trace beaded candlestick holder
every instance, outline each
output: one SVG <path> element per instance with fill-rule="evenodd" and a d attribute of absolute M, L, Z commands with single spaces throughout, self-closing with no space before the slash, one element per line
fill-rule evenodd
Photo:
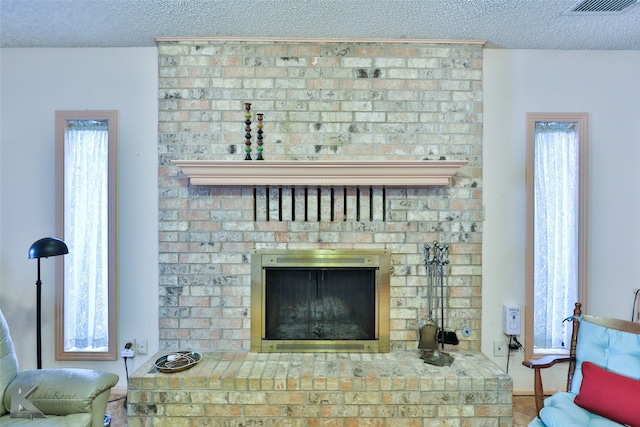
<path fill-rule="evenodd" d="M 251 103 L 244 103 L 245 109 L 245 137 L 246 141 L 245 142 L 245 156 L 244 160 L 252 160 L 251 155 L 251 120 L 250 120 L 252 116 L 250 111 L 251 109 Z"/>
<path fill-rule="evenodd" d="M 256 160 L 264 160 L 263 155 L 262 157 L 263 149 L 263 118 L 264 114 L 262 113 L 257 113 L 258 124 L 257 127 L 258 127 L 257 134 L 257 156 Z"/>

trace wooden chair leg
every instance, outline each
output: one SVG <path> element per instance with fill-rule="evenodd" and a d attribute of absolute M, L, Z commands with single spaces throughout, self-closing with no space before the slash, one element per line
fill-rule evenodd
<path fill-rule="evenodd" d="M 542 381 L 541 374 L 541 369 L 534 369 L 534 383 L 535 403 L 537 415 L 539 417 L 540 412 L 544 405 L 544 398 Z"/>

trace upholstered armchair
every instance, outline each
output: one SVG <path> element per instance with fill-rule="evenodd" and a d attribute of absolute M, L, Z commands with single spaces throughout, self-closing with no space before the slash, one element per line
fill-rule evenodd
<path fill-rule="evenodd" d="M 111 388 L 117 384 L 119 378 L 116 374 L 86 369 L 57 369 L 19 370 L 16 356 L 6 320 L 0 310 L 0 395 L 2 399 L 0 406 L 0 426 L 45 426 L 49 427 L 62 426 L 103 427 L 106 408 Z M 16 399 L 18 393 L 24 394 L 34 386 L 38 388 L 26 399 L 47 418 L 28 418 L 29 411 L 21 411 L 22 417 L 11 417 L 12 407 L 12 398 Z M 13 401 L 13 412 L 19 409 L 30 409 Z"/>
<path fill-rule="evenodd" d="M 536 407 L 539 416 L 530 423 L 528 427 L 572 427 L 587 426 L 610 427 L 623 426 L 640 427 L 640 333 L 640 324 L 617 319 L 611 319 L 581 314 L 581 303 L 576 303 L 573 318 L 573 330 L 569 357 L 558 357 L 548 356 L 536 360 L 524 361 L 523 365 L 534 370 L 534 382 Z M 540 371 L 561 362 L 569 362 L 567 392 L 558 392 L 545 399 Z"/>

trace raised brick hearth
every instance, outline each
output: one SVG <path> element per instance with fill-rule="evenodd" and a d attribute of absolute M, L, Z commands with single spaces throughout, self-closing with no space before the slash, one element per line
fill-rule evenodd
<path fill-rule="evenodd" d="M 168 426 L 174 427 L 319 426 L 354 427 L 361 426 L 398 427 L 427 426 L 472 427 L 512 426 L 512 383 L 510 377 L 479 352 L 454 352 L 455 360 L 450 367 L 437 367 L 423 363 L 416 351 L 398 351 L 385 354 L 291 353 L 263 353 L 229 352 L 204 353 L 202 362 L 187 371 L 168 374 L 157 372 L 153 365 L 156 355 L 133 374 L 129 382 L 129 427 Z"/>

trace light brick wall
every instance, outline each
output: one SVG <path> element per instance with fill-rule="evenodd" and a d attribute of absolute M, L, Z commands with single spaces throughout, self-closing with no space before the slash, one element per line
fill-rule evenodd
<path fill-rule="evenodd" d="M 250 250 L 263 248 L 294 249 L 331 248 L 384 249 L 392 250 L 391 309 L 391 349 L 411 349 L 417 346 L 419 322 L 427 316 L 422 246 L 435 240 L 451 245 L 451 259 L 446 326 L 458 330 L 462 349 L 480 350 L 482 206 L 482 46 L 461 44 L 273 42 L 197 40 L 159 43 L 159 187 L 160 349 L 249 350 Z M 470 163 L 458 172 L 451 187 L 386 189 L 386 220 L 377 205 L 371 222 L 365 214 L 358 221 L 350 217 L 306 221 L 296 212 L 296 221 L 279 220 L 270 203 L 270 221 L 260 218 L 254 222 L 253 187 L 214 187 L 192 186 L 178 168 L 169 162 L 174 159 L 218 159 L 241 160 L 244 156 L 244 102 L 252 102 L 254 137 L 256 113 L 264 113 L 264 159 L 342 160 L 465 159 Z M 267 189 L 256 183 L 258 202 L 267 197 Z M 461 337 L 459 330 L 466 325 L 474 330 L 470 338 Z M 355 188 L 347 188 L 347 197 L 354 197 Z M 301 189 L 284 189 L 284 194 Z"/>

